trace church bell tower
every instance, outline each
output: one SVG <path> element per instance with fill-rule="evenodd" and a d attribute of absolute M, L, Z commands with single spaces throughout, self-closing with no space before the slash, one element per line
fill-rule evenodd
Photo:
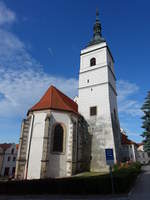
<path fill-rule="evenodd" d="M 79 85 L 78 94 L 78 101 L 77 99 L 80 114 L 84 116 L 87 121 L 89 125 L 89 131 L 91 135 L 92 139 L 91 152 L 91 171 L 101 171 L 108 170 L 108 167 L 106 163 L 105 150 L 107 148 L 112 148 L 113 150 L 115 162 L 119 160 L 120 138 L 120 127 L 118 117 L 117 100 L 116 83 L 116 79 L 114 69 L 114 60 L 105 39 L 102 37 L 101 30 L 101 24 L 99 20 L 99 13 L 97 9 L 96 14 L 96 21 L 93 28 L 93 37 L 92 39 L 85 48 L 81 50 L 80 59 Z"/>

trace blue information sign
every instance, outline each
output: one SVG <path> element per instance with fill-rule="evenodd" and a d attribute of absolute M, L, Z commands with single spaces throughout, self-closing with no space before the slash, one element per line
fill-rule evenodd
<path fill-rule="evenodd" d="M 108 165 L 110 165 L 114 164 L 114 158 L 113 149 L 109 148 L 107 149 L 105 149 L 106 161 Z"/>

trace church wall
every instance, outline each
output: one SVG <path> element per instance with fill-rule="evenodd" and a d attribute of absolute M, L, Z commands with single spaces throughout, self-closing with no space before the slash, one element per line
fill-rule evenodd
<path fill-rule="evenodd" d="M 113 75 L 111 69 L 110 71 L 110 67 L 107 67 L 108 81 L 111 85 L 110 87 L 113 87 L 110 89 L 114 89 L 116 92 L 116 81 Z"/>
<path fill-rule="evenodd" d="M 114 148 L 113 137 L 110 109 L 109 100 L 109 93 L 108 84 L 103 84 L 103 85 L 92 87 L 93 91 L 90 90 L 90 88 L 84 88 L 84 90 L 80 89 L 79 92 L 79 100 L 78 98 L 79 106 L 79 110 L 86 119 L 90 126 L 90 131 L 92 135 L 92 153 L 91 170 L 94 171 L 103 171 L 108 169 L 108 167 L 106 167 L 105 152 L 105 148 Z M 91 106 L 97 106 L 97 116 L 90 117 L 90 112 L 89 107 Z"/>
<path fill-rule="evenodd" d="M 31 133 L 32 126 L 33 120 L 33 115 L 30 115 L 29 117 L 28 115 L 26 119 L 23 119 L 21 126 L 21 130 L 19 142 L 19 145 L 17 158 L 16 165 L 15 178 L 18 179 L 22 179 L 26 178 L 27 166 L 28 155 L 28 151 L 29 141 L 28 143 Z"/>
<path fill-rule="evenodd" d="M 110 106 L 111 118 L 113 130 L 113 135 L 115 148 L 115 152 L 117 161 L 119 161 L 121 157 L 121 139 L 120 126 L 118 112 L 117 103 L 117 99 L 116 95 L 111 87 L 110 86 L 109 90 Z"/>
<path fill-rule="evenodd" d="M 114 129 L 112 119 L 112 112 L 115 108 L 117 114 L 116 90 L 113 60 L 109 51 L 106 43 L 104 42 L 99 44 L 88 47 L 81 51 L 81 55 L 79 81 L 79 95 L 78 99 L 79 111 L 85 118 L 89 124 L 89 130 L 92 136 L 92 150 L 91 171 L 101 171 L 108 170 L 108 166 L 106 166 L 105 149 L 108 148 L 114 148 L 114 157 L 116 162 L 116 153 L 115 144 L 119 144 L 118 135 L 118 131 L 115 137 L 116 138 L 114 141 Z M 97 116 L 90 116 L 90 107 L 97 106 Z M 91 57 L 96 57 L 96 66 L 89 66 Z"/>
<path fill-rule="evenodd" d="M 110 111 L 109 102 L 108 85 L 109 84 L 102 84 L 102 85 L 87 87 L 83 89 L 79 89 L 79 97 L 78 101 L 79 107 L 79 112 L 87 119 L 91 118 L 90 117 L 90 106 L 97 106 L 97 112 L 98 116 L 103 117 L 107 115 L 108 116 Z M 92 87 L 92 91 L 91 89 Z"/>
<path fill-rule="evenodd" d="M 95 45 L 95 48 L 93 52 L 93 47 L 89 47 L 81 51 L 80 62 L 80 72 L 84 71 L 85 70 L 90 70 L 91 68 L 90 63 L 90 59 L 94 57 L 96 58 L 96 66 L 92 66 L 93 69 L 99 67 L 97 66 L 102 66 L 106 65 L 107 61 L 106 48 L 106 43 L 100 43 L 102 44 Z M 99 49 L 97 50 L 95 52 L 95 49 Z"/>
<path fill-rule="evenodd" d="M 44 130 L 45 124 L 45 120 L 47 113 L 45 112 L 34 112 L 34 119 L 33 128 L 31 144 L 29 155 L 28 165 L 27 174 L 27 179 L 35 179 L 40 178 L 41 164 L 42 155 L 43 145 Z M 29 140 L 28 143 L 29 145 Z M 31 138 L 31 135 L 30 136 Z"/>
<path fill-rule="evenodd" d="M 49 163 L 47 172 L 47 176 L 50 177 L 61 177 L 68 176 L 72 174 L 72 129 L 72 123 L 70 118 L 70 114 L 63 112 L 52 111 L 51 113 L 53 120 L 53 124 L 58 123 L 62 124 L 63 127 L 65 132 L 65 141 L 64 152 L 62 153 L 53 153 L 52 150 L 52 132 L 50 138 Z"/>
<path fill-rule="evenodd" d="M 85 87 L 89 87 L 95 84 L 102 84 L 108 82 L 107 69 L 107 67 L 105 66 L 100 66 L 100 68 L 95 68 L 91 67 L 90 71 L 86 71 L 86 72 L 80 74 L 79 82 L 80 88 Z"/>
<path fill-rule="evenodd" d="M 78 143 L 77 148 L 77 158 L 78 164 L 77 162 L 77 167 L 76 171 L 79 172 L 88 171 L 90 170 L 90 166 L 91 150 L 91 135 L 89 133 L 88 129 L 88 125 L 86 121 L 83 117 L 79 116 L 78 123 L 78 135 L 77 139 Z"/>
<path fill-rule="evenodd" d="M 113 73 L 115 73 L 114 70 L 114 62 L 111 55 L 110 54 L 108 50 L 107 51 L 107 62 L 111 69 Z"/>

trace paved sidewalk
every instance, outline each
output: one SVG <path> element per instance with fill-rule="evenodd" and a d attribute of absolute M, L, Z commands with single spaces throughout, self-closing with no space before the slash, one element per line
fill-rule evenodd
<path fill-rule="evenodd" d="M 150 165 L 142 167 L 143 173 L 141 174 L 140 175 L 136 181 L 135 187 L 132 190 L 129 195 L 129 199 L 132 200 L 150 200 Z"/>

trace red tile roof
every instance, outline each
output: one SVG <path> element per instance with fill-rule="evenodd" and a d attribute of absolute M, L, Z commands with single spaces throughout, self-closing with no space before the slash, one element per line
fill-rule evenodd
<path fill-rule="evenodd" d="M 137 143 L 138 147 L 142 146 L 143 145 L 145 144 L 142 142 L 141 143 Z"/>
<path fill-rule="evenodd" d="M 129 144 L 127 145 L 132 144 L 133 144 L 137 145 L 138 144 L 133 141 L 129 139 L 128 140 L 128 136 L 122 133 L 122 144 Z"/>
<path fill-rule="evenodd" d="M 78 113 L 78 106 L 76 102 L 75 102 L 60 91 L 56 88 L 54 86 L 50 86 L 49 88 L 44 95 L 40 100 L 40 101 L 33 106 L 28 112 L 33 111 L 37 111 L 41 110 L 50 109 L 58 110 L 67 111 L 75 113 Z"/>
<path fill-rule="evenodd" d="M 16 144 L 16 148 L 18 151 L 19 145 L 19 144 Z"/>
<path fill-rule="evenodd" d="M 4 151 L 11 147 L 12 144 L 10 143 L 2 143 L 4 144 L 0 144 L 0 146 Z"/>

